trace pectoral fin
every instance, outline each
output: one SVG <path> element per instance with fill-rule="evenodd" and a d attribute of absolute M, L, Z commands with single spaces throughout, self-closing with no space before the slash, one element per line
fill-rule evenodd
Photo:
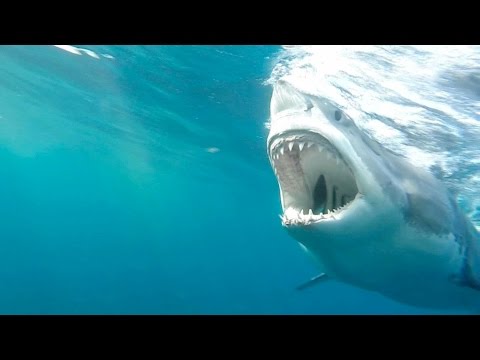
<path fill-rule="evenodd" d="M 316 276 L 303 283 L 295 288 L 300 291 L 306 289 L 324 281 L 328 279 L 328 277 L 326 273 L 322 273 Z"/>

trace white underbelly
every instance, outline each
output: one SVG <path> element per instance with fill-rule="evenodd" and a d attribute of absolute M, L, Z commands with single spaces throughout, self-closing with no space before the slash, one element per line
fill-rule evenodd
<path fill-rule="evenodd" d="M 369 233 L 370 238 L 356 241 L 348 241 L 345 246 L 336 246 L 334 241 L 309 249 L 320 262 L 330 276 L 344 282 L 369 290 L 377 292 L 396 300 L 413 306 L 452 309 L 473 308 L 480 309 L 480 292 L 469 288 L 460 286 L 451 281 L 451 276 L 459 272 L 463 261 L 463 255 L 459 246 L 455 241 L 452 235 L 439 237 L 420 233 L 413 228 L 407 226 L 399 227 L 394 234 Z"/>

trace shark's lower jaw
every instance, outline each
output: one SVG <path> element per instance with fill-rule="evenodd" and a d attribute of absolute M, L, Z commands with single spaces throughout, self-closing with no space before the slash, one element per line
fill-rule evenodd
<path fill-rule="evenodd" d="M 287 133 L 273 137 L 269 144 L 269 157 L 279 183 L 281 194 L 283 213 L 281 217 L 283 226 L 302 226 L 327 221 L 336 221 L 341 220 L 350 205 L 358 194 L 357 184 L 353 173 L 338 150 L 325 138 L 315 133 Z"/>

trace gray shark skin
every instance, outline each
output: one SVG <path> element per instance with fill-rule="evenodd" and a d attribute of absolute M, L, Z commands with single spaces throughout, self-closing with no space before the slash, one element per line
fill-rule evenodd
<path fill-rule="evenodd" d="M 357 127 L 352 119 L 328 99 L 302 93 L 281 79 L 274 85 L 270 108 L 270 130 L 267 141 L 267 152 L 278 181 L 282 208 L 282 224 L 288 232 L 316 261 L 321 272 L 336 280 L 378 293 L 402 303 L 423 308 L 448 309 L 456 311 L 478 312 L 480 308 L 480 234 L 459 208 L 456 201 L 443 184 L 428 172 L 416 167 L 370 138 Z"/>

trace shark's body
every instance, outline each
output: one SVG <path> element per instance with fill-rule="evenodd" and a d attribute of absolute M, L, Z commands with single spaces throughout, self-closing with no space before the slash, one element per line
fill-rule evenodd
<path fill-rule="evenodd" d="M 480 235 L 459 208 L 455 200 L 441 183 L 429 173 L 412 165 L 389 151 L 362 133 L 348 116 L 326 99 L 303 94 L 284 81 L 275 83 L 271 104 L 271 120 L 267 146 L 270 160 L 279 181 L 283 212 L 282 221 L 288 232 L 312 254 L 328 279 L 334 279 L 376 292 L 401 302 L 415 306 L 476 312 L 480 310 Z"/>

